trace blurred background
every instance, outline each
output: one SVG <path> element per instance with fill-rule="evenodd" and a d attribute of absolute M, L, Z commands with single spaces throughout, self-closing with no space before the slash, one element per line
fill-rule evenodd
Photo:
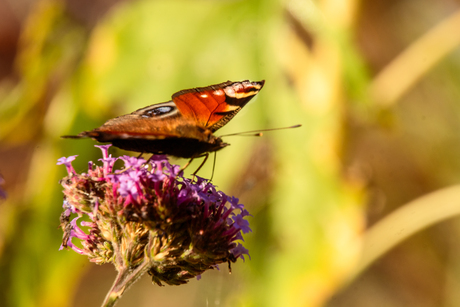
<path fill-rule="evenodd" d="M 72 251 L 58 251 L 63 233 L 58 227 L 63 198 L 59 181 L 66 173 L 64 166 L 55 166 L 61 156 L 79 155 L 73 164 L 77 171 L 84 171 L 89 161 L 101 158 L 94 141 L 60 139 L 61 135 L 73 134 L 99 126 L 108 119 L 151 104 L 167 101 L 175 91 L 233 80 L 267 80 L 263 91 L 216 135 L 300 124 L 302 128 L 265 133 L 262 138 L 231 137 L 225 140 L 233 145 L 218 153 L 213 182 L 226 193 L 240 198 L 253 216 L 250 220 L 253 232 L 245 236 L 245 246 L 250 250 L 251 260 L 237 261 L 230 276 L 225 265 L 186 285 L 158 287 L 146 275 L 125 293 L 117 306 L 384 306 L 460 306 L 460 146 L 460 0 L 382 0 L 364 1 L 342 0 L 254 0 L 138 1 L 108 0 L 0 0 L 0 171 L 8 197 L 0 202 L 0 300 L 2 306 L 100 306 L 116 275 L 112 265 L 98 266 Z M 213 164 L 208 162 L 199 175 L 209 178 Z M 119 155 L 125 152 L 112 148 L 112 154 Z"/>

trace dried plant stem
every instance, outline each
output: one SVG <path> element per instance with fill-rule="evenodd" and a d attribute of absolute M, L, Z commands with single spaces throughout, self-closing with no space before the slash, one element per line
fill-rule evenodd
<path fill-rule="evenodd" d="M 391 249 L 415 233 L 434 224 L 456 216 L 460 215 L 460 207 L 459 203 L 460 193 L 460 185 L 455 185 L 428 194 L 414 200 L 398 209 L 373 226 L 364 234 L 363 241 L 363 253 L 362 258 L 354 276 L 356 276 L 363 272 L 368 266 Z"/>
<path fill-rule="evenodd" d="M 381 71 L 373 81 L 369 89 L 370 95 L 381 107 L 389 107 L 399 101 L 403 95 L 409 91 L 421 78 L 441 60 L 456 49 L 460 43 L 460 35 L 451 35 L 460 28 L 460 10 L 458 10 L 446 18 L 413 43 Z"/>
<path fill-rule="evenodd" d="M 133 270 L 126 267 L 119 268 L 118 274 L 109 292 L 108 292 L 102 305 L 102 307 L 110 307 L 114 306 L 118 300 L 122 295 L 126 289 L 139 279 L 149 268 L 149 260 L 144 260 L 140 265 Z"/>

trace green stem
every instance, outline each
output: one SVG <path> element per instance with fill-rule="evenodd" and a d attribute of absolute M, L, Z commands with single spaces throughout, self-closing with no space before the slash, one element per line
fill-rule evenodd
<path fill-rule="evenodd" d="M 102 305 L 102 307 L 110 307 L 114 306 L 118 300 L 122 295 L 126 289 L 139 279 L 144 273 L 148 271 L 149 267 L 149 261 L 144 260 L 140 265 L 133 270 L 125 267 L 120 268 L 117 276 L 109 292 L 108 292 Z"/>

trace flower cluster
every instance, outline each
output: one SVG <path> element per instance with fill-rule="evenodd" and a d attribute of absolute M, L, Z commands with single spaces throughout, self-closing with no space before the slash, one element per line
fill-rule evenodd
<path fill-rule="evenodd" d="M 113 263 L 120 274 L 125 276 L 121 279 L 135 281 L 141 274 L 148 272 L 156 284 L 180 285 L 187 282 L 189 278 L 198 277 L 206 270 L 215 268 L 220 263 L 230 263 L 249 254 L 240 242 L 243 234 L 251 231 L 245 217 L 249 215 L 237 198 L 227 196 L 208 181 L 198 177 L 194 180 L 184 178 L 179 166 L 170 164 L 165 156 L 154 156 L 148 160 L 126 156 L 115 158 L 108 154 L 109 145 L 98 146 L 103 152 L 102 167 L 90 161 L 87 173 L 77 173 L 71 163 L 77 156 L 59 159 L 58 163 L 66 166 L 68 174 L 61 182 L 64 189 L 64 200 L 61 224 L 64 234 L 61 249 L 69 248 L 78 253 L 88 256 L 90 260 L 98 264 Z M 120 159 L 124 164 L 123 170 L 114 171 L 114 163 Z M 125 286 L 130 283 L 125 281 Z"/>

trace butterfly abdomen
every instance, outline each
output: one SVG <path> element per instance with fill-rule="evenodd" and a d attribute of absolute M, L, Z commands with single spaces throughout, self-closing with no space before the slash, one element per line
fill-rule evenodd
<path fill-rule="evenodd" d="M 229 145 L 228 143 L 224 143 L 220 138 L 215 138 L 210 142 L 206 142 L 191 138 L 174 138 L 158 139 L 153 142 L 152 141 L 140 138 L 132 138 L 128 139 L 116 139 L 111 141 L 114 146 L 125 150 L 157 154 L 165 154 L 177 157 L 186 158 L 192 158 L 200 156 L 208 152 L 212 152 L 217 151 Z"/>

